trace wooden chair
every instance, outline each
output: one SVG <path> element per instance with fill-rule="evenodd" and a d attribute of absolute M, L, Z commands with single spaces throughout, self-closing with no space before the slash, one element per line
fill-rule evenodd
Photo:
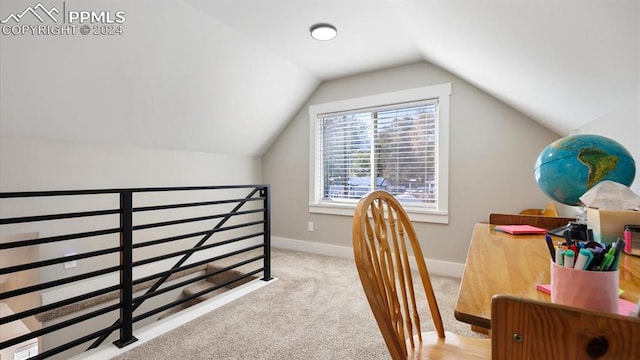
<path fill-rule="evenodd" d="M 561 360 L 584 359 L 640 359 L 640 318 L 599 312 L 529 299 L 524 299 L 506 295 L 497 295 L 492 298 L 491 320 L 492 334 L 492 360 L 517 359 L 521 360 L 534 359 Z"/>
<path fill-rule="evenodd" d="M 555 217 L 534 215 L 512 214 L 499 214 L 493 213 L 489 215 L 489 223 L 496 225 L 518 225 L 516 224 L 530 225 L 547 229 L 555 229 L 567 225 L 568 223 L 576 220 L 575 218 L 561 217 Z"/>
<path fill-rule="evenodd" d="M 549 201 L 545 209 L 526 209 L 521 211 L 520 214 L 527 215 L 536 215 L 545 216 L 558 217 L 559 214 L 556 206 L 554 202 L 553 201 Z"/>
<path fill-rule="evenodd" d="M 490 343 L 489 339 L 463 337 L 444 330 L 443 324 L 421 248 L 413 226 L 402 206 L 394 196 L 384 191 L 374 191 L 360 200 L 355 211 L 352 230 L 355 261 L 363 288 L 373 313 L 393 360 L 401 359 L 442 358 L 488 359 L 490 355 Z M 418 275 L 415 285 L 423 288 L 436 332 L 423 332 L 417 308 L 418 301 L 414 289 L 414 274 L 410 267 L 410 251 L 412 260 L 417 265 Z"/>

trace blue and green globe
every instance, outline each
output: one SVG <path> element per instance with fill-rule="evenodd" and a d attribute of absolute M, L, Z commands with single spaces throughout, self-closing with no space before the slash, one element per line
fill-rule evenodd
<path fill-rule="evenodd" d="M 556 141 L 549 145 L 541 152 L 536 161 L 534 171 L 535 179 L 540 189 L 550 198 L 561 203 L 573 206 L 582 205 L 579 197 L 598 183 L 605 180 L 609 180 L 630 186 L 634 180 L 636 171 L 635 162 L 630 153 L 621 145 L 617 142 L 604 136 L 583 134 L 565 137 Z"/>

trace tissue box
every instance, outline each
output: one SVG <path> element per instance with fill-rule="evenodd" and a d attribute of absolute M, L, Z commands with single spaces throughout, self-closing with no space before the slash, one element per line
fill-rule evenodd
<path fill-rule="evenodd" d="M 640 211 L 622 210 L 604 210 L 589 208 L 587 208 L 587 218 L 588 228 L 593 229 L 594 240 L 608 245 L 612 243 L 623 236 L 625 225 L 630 224 L 640 224 Z"/>

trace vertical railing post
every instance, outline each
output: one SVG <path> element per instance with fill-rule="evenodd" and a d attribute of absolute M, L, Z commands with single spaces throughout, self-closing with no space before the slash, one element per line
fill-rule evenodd
<path fill-rule="evenodd" d="M 271 218 L 270 205 L 270 197 L 269 186 L 267 185 L 261 189 L 260 194 L 264 199 L 264 277 L 260 280 L 268 281 L 272 279 L 271 274 L 271 264 L 270 227 L 271 223 L 270 218 Z"/>
<path fill-rule="evenodd" d="M 120 299 L 120 338 L 113 343 L 120 348 L 124 347 L 138 340 L 133 335 L 133 279 L 133 271 L 132 267 L 133 261 L 133 251 L 132 247 L 133 239 L 133 202 L 132 197 L 134 193 L 130 190 L 124 190 L 120 192 L 120 224 L 121 228 L 120 239 L 120 245 L 121 249 L 120 256 L 120 263 L 121 267 L 120 274 L 120 282 L 121 286 Z"/>

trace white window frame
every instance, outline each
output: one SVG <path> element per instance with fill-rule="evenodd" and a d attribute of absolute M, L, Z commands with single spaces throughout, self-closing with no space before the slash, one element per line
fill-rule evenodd
<path fill-rule="evenodd" d="M 402 204 L 412 221 L 448 224 L 449 218 L 448 208 L 449 182 L 449 100 L 451 93 L 451 83 L 434 85 L 392 92 L 313 105 L 309 106 L 310 131 L 309 172 L 309 212 L 327 214 L 352 216 L 357 202 L 339 202 L 322 199 L 322 165 L 316 157 L 318 150 L 316 146 L 320 146 L 317 122 L 321 120 L 318 115 L 323 114 L 370 108 L 385 105 L 434 99 L 438 99 L 439 107 L 438 130 L 438 172 L 438 209 L 430 209 Z"/>

